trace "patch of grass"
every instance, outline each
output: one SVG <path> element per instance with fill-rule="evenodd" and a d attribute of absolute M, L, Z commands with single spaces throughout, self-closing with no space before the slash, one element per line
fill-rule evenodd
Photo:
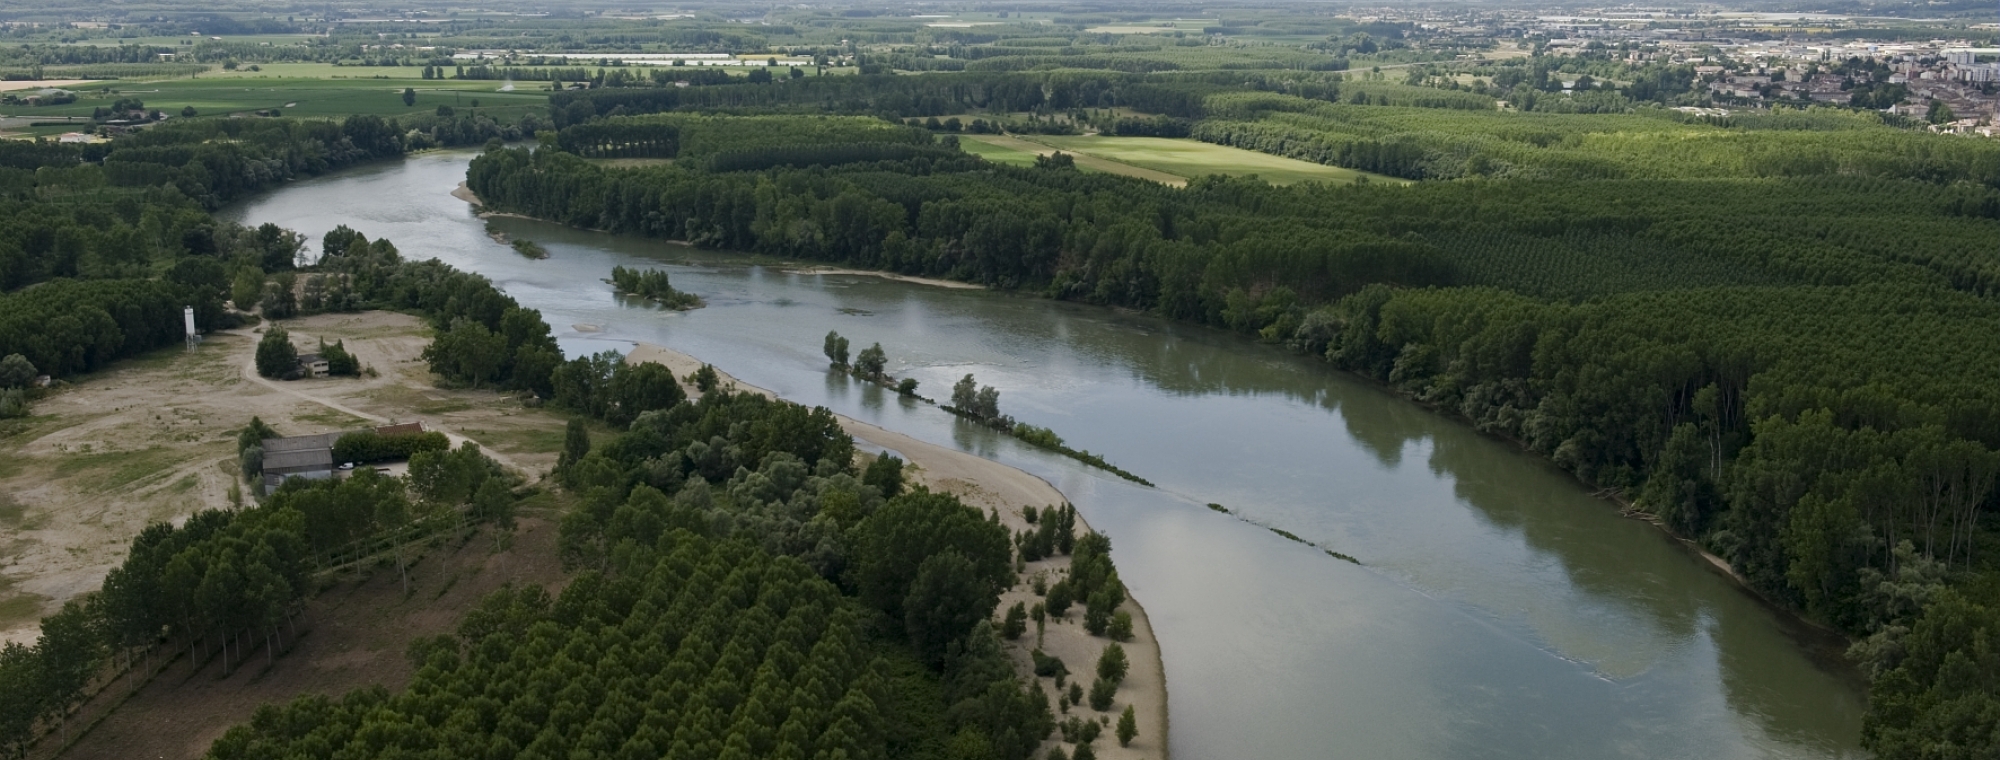
<path fill-rule="evenodd" d="M 1036 136 L 1033 141 L 1063 150 L 1115 161 L 1186 177 L 1196 177 L 1214 174 L 1233 176 L 1254 175 L 1278 186 L 1310 181 L 1349 183 L 1365 176 L 1371 181 L 1404 183 L 1394 178 L 1193 140 L 1149 137 Z"/>
<path fill-rule="evenodd" d="M 559 424 L 546 427 L 495 429 L 466 429 L 465 433 L 470 437 L 507 451 L 535 452 L 561 451 L 566 431 Z"/>
<path fill-rule="evenodd" d="M 961 140 L 962 150 L 969 142 L 1024 154 L 1028 165 L 1032 165 L 1035 156 L 1050 154 L 1060 150 L 1071 156 L 1078 171 L 1115 174 L 1149 180 L 1177 187 L 1185 185 L 1185 177 L 1172 173 L 1118 161 L 1040 142 L 1040 137 L 1033 141 L 1017 137 L 997 135 L 962 135 Z M 1014 159 L 1009 159 L 1006 163 L 1012 163 Z"/>
<path fill-rule="evenodd" d="M 455 399 L 433 400 L 428 399 L 413 406 L 418 413 L 430 415 L 441 415 L 456 412 L 467 411 L 473 409 L 474 405 L 468 401 Z"/>
<path fill-rule="evenodd" d="M 0 525 L 20 528 L 26 519 L 26 507 L 20 503 L 9 494 L 0 493 Z"/>
<path fill-rule="evenodd" d="M 335 428 L 342 428 L 359 427 L 367 425 L 367 421 L 344 412 L 321 406 L 314 405 L 311 411 L 296 415 L 296 419 L 303 422 Z"/>
<path fill-rule="evenodd" d="M 37 619 L 47 598 L 39 595 L 25 592 L 8 594 L 0 590 L 0 623 L 9 624 L 17 622 Z"/>
<path fill-rule="evenodd" d="M 979 156 L 993 163 L 1020 166 L 1033 166 L 1037 154 L 963 137 L 960 142 L 960 147 L 963 152 Z"/>
<path fill-rule="evenodd" d="M 54 470 L 58 477 L 69 478 L 89 475 L 86 490 L 101 492 L 121 489 L 157 475 L 186 455 L 179 447 L 155 447 L 129 451 L 73 453 L 57 459 Z"/>
<path fill-rule="evenodd" d="M 149 106 L 176 115 L 184 106 L 193 106 L 202 118 L 222 118 L 232 113 L 276 109 L 286 116 L 310 118 L 368 114 L 395 116 L 433 113 L 439 106 L 449 106 L 462 113 L 473 109 L 471 100 L 480 100 L 477 112 L 503 122 L 517 121 L 524 113 L 545 110 L 548 92 L 527 88 L 500 93 L 503 82 L 468 80 L 421 80 L 419 67 L 335 67 L 328 64 L 274 64 L 259 72 L 208 72 L 193 78 L 140 81 L 122 80 L 75 88 L 80 97 L 74 104 L 36 109 L 34 116 L 84 116 L 120 97 L 140 97 Z M 405 106 L 400 97 L 405 87 L 416 90 L 416 104 Z"/>

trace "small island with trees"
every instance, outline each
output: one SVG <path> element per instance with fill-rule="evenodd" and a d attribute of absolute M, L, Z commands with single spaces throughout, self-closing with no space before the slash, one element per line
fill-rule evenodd
<path fill-rule="evenodd" d="M 664 270 L 651 269 L 641 270 L 615 266 L 609 281 L 619 293 L 655 301 L 668 308 L 680 311 L 686 311 L 705 306 L 705 302 L 698 296 L 672 288 L 668 274 Z"/>

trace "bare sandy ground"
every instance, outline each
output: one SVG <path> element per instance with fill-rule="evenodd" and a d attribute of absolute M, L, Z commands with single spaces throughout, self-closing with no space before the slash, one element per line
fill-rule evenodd
<path fill-rule="evenodd" d="M 1024 508 L 1066 504 L 1064 496 L 1049 483 L 1024 471 L 841 416 L 842 427 L 852 436 L 898 453 L 915 468 L 908 476 L 934 490 L 955 492 L 967 504 L 995 512 L 1011 533 L 1027 529 Z M 1082 704 L 1057 717 L 1061 721 L 1072 715 L 1110 721 L 1093 748 L 1100 758 L 1167 758 L 1167 693 L 1160 649 L 1144 610 L 1136 600 L 1128 600 L 1121 608 L 1134 618 L 1134 639 L 1123 644 L 1131 667 L 1110 712 L 1099 713 Z M 1080 681 L 1087 690 L 1094 677 L 1095 662 L 1110 640 L 1091 636 L 1082 627 L 1080 604 L 1063 619 L 1050 619 L 1039 648 L 1062 659 L 1071 673 L 1070 681 Z M 1030 563 L 1016 586 L 1004 592 L 998 609 L 1003 612 L 1018 601 L 1032 607 L 1037 600 L 1029 581 L 1039 573 L 1051 584 L 1067 573 L 1071 558 L 1063 556 Z M 661 363 L 683 378 L 703 366 L 697 358 L 660 346 L 641 343 L 627 356 L 628 361 Z M 1118 716 L 1128 704 L 1134 707 L 1140 733 L 1129 747 L 1119 747 L 1113 734 Z M 1033 679 L 1030 650 L 1036 646 L 1033 629 L 1019 640 L 1007 645 L 1021 675 Z M 726 387 L 773 396 L 769 391 L 738 381 L 717 369 Z M 1035 679 L 1054 707 L 1059 701 L 1052 679 Z M 1058 743 L 1050 739 L 1037 755 Z M 1079 515 L 1078 527 L 1090 530 Z"/>
<path fill-rule="evenodd" d="M 339 339 L 377 376 L 276 382 L 257 378 L 251 368 L 258 336 L 253 328 L 212 334 L 193 354 L 170 348 L 119 364 L 37 402 L 32 418 L 0 426 L 0 641 L 32 642 L 40 619 L 69 598 L 98 588 L 105 573 L 122 561 L 131 537 L 153 521 L 180 521 L 197 510 L 228 507 L 236 483 L 235 435 L 255 415 L 287 436 L 420 420 L 459 441 L 476 440 L 497 460 L 534 478 L 553 467 L 565 420 L 491 391 L 437 389 L 419 355 L 429 340 L 428 328 L 417 317 L 387 312 L 318 315 L 284 323 L 301 350 L 316 348 L 317 338 Z"/>

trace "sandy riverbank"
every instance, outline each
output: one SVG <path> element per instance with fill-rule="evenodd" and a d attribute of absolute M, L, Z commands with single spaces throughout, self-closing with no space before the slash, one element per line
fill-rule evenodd
<path fill-rule="evenodd" d="M 902 282 L 954 289 L 984 289 L 984 286 L 971 283 L 933 278 L 918 277 L 880 271 L 852 269 L 821 266 L 809 266 L 783 270 L 788 273 L 813 276 L 838 275 L 872 276 Z"/>
<path fill-rule="evenodd" d="M 842 429 L 859 440 L 899 453 L 913 468 L 908 477 L 935 490 L 953 492 L 968 504 L 995 512 L 1011 533 L 1028 528 L 1022 513 L 1025 507 L 1059 505 L 1067 500 L 1047 481 L 1015 468 L 841 416 Z M 1072 715 L 1093 719 L 1108 717 L 1111 722 L 1093 748 L 1100 758 L 1167 758 L 1167 692 L 1160 649 L 1142 605 L 1130 599 L 1120 608 L 1133 616 L 1134 638 L 1122 644 L 1131 666 L 1111 712 L 1097 713 L 1085 705 L 1072 707 L 1067 715 L 1058 713 L 1058 722 Z M 1080 604 L 1061 621 L 1050 620 L 1040 648 L 1047 654 L 1061 658 L 1071 672 L 1071 678 L 1088 688 L 1097 658 L 1109 640 L 1090 636 L 1082 627 Z M 1028 582 L 1040 572 L 1052 582 L 1068 572 L 1069 557 L 1063 556 L 1028 564 L 1019 584 L 1004 591 L 997 612 L 1002 613 L 1015 602 L 1033 603 L 1037 599 Z M 703 365 L 698 359 L 662 346 L 639 343 L 627 357 L 628 361 L 661 363 L 683 378 Z M 1129 747 L 1119 747 L 1112 733 L 1119 713 L 1129 704 L 1136 712 L 1140 734 Z M 1036 646 L 1033 629 L 1018 641 L 1007 643 L 1017 668 L 1024 678 L 1033 678 L 1029 650 Z M 771 392 L 739 381 L 717 369 L 725 386 L 775 397 Z M 1052 679 L 1034 679 L 1047 692 L 1051 706 L 1059 703 Z M 1090 528 L 1079 515 L 1078 526 L 1087 532 Z M 1037 756 L 1057 743 L 1049 740 Z"/>
<path fill-rule="evenodd" d="M 463 181 L 449 194 L 453 197 L 472 205 L 479 219 L 501 217 L 525 219 L 534 219 L 534 217 L 523 215 L 503 212 L 487 211 L 483 203 L 474 192 L 470 190 L 467 184 Z M 506 242 L 500 240 L 496 237 L 496 242 Z"/>

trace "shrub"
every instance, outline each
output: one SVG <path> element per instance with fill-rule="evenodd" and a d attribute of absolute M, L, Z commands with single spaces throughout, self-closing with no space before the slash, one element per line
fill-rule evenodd
<path fill-rule="evenodd" d="M 0 392 L 0 419 L 15 418 L 29 416 L 29 405 L 24 390 L 17 388 L 11 388 Z"/>
<path fill-rule="evenodd" d="M 689 380 L 700 392 L 705 393 L 712 391 L 719 385 L 719 375 L 712 365 L 703 364 L 701 368 L 690 375 Z"/>
<path fill-rule="evenodd" d="M 1096 666 L 1096 671 L 1099 678 L 1108 681 L 1114 685 L 1121 683 L 1128 671 L 1129 663 L 1122 646 L 1116 643 L 1111 643 L 1101 654 Z"/>
<path fill-rule="evenodd" d="M 288 332 L 281 327 L 273 325 L 260 340 L 256 352 L 255 364 L 259 375 L 269 378 L 283 377 L 295 370 L 297 366 L 297 351 L 290 341 Z"/>
<path fill-rule="evenodd" d="M 1056 617 L 1063 617 L 1072 603 L 1072 588 L 1069 580 L 1062 580 L 1050 586 L 1047 595 L 1046 605 L 1050 615 Z"/>
<path fill-rule="evenodd" d="M 1018 602 L 1006 611 L 1001 634 L 1008 640 L 1016 640 L 1025 632 L 1028 615 L 1024 602 Z"/>
<path fill-rule="evenodd" d="M 1131 615 L 1127 612 L 1121 610 L 1114 614 L 1106 630 L 1106 635 L 1115 641 L 1129 641 L 1133 636 L 1133 624 Z"/>
<path fill-rule="evenodd" d="M 1100 677 L 1093 684 L 1089 693 L 1089 703 L 1092 709 L 1102 712 L 1108 711 L 1112 706 L 1117 685 L 1111 681 Z"/>
<path fill-rule="evenodd" d="M 371 430 L 346 434 L 337 440 L 333 448 L 334 460 L 338 463 L 362 463 L 406 459 L 418 453 L 428 451 L 444 451 L 450 448 L 449 440 L 444 434 L 436 432 L 384 435 Z"/>
<path fill-rule="evenodd" d="M 874 460 L 864 472 L 862 480 L 863 484 L 874 486 L 879 489 L 885 498 L 893 498 L 903 491 L 903 460 L 885 453 Z"/>
<path fill-rule="evenodd" d="M 1054 677 L 1068 672 L 1066 666 L 1060 658 L 1046 654 L 1039 649 L 1031 650 L 1034 667 L 1034 673 L 1039 677 Z"/>
<path fill-rule="evenodd" d="M 11 388 L 24 388 L 33 383 L 38 373 L 34 365 L 22 354 L 13 353 L 0 360 L 0 389 Z"/>
<path fill-rule="evenodd" d="M 344 341 L 337 341 L 333 344 L 329 345 L 322 340 L 320 346 L 320 352 L 328 363 L 328 374 L 334 376 L 355 376 L 359 374 L 359 360 L 344 348 Z"/>

